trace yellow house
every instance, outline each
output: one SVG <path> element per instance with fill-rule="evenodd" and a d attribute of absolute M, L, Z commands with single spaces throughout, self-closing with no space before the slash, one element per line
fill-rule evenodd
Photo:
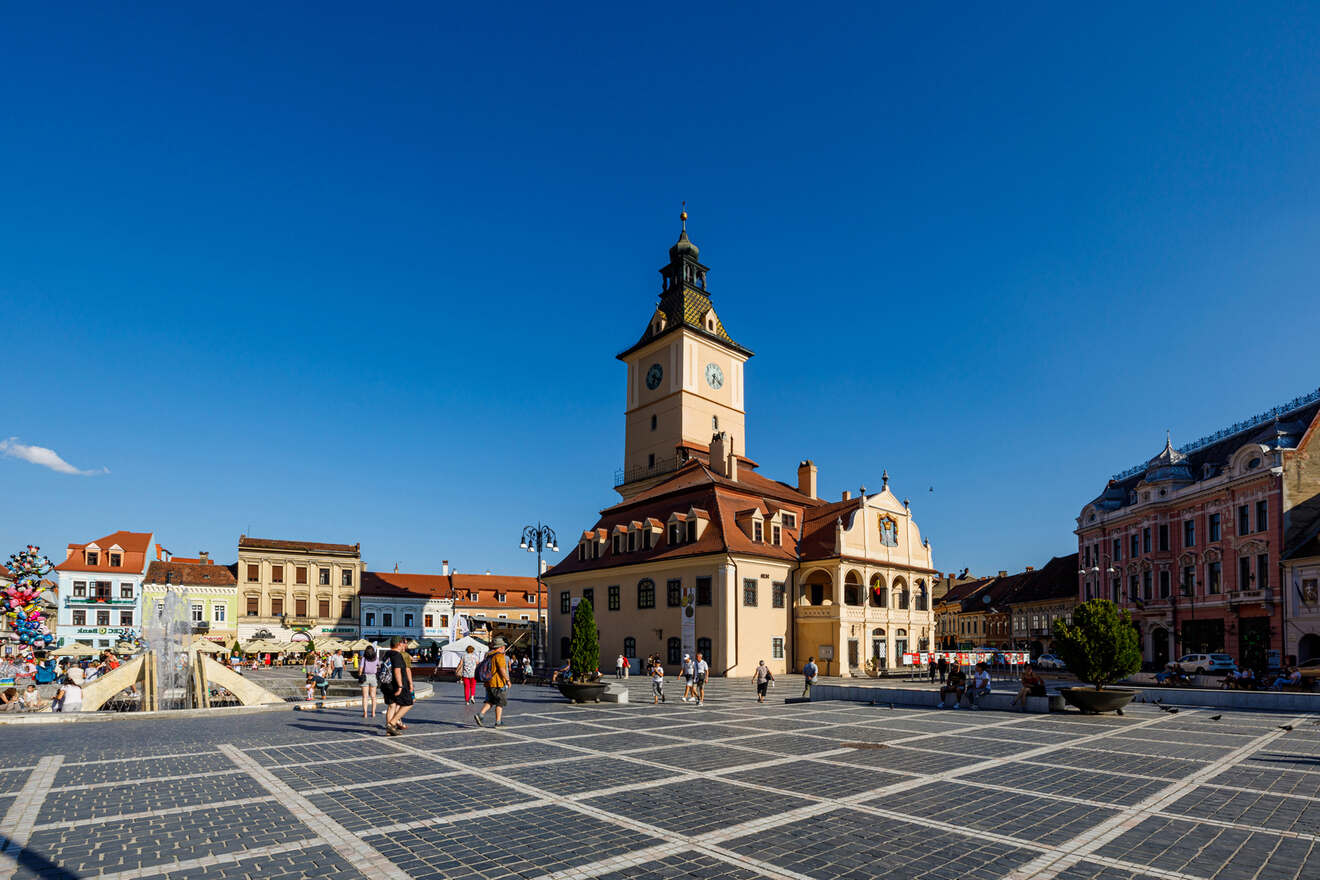
<path fill-rule="evenodd" d="M 594 525 L 581 533 L 574 552 L 545 575 L 551 613 L 550 656 L 566 658 L 573 611 L 583 598 L 591 600 L 601 637 L 602 664 L 612 668 L 617 653 L 633 658 L 657 655 L 671 666 L 700 651 L 716 675 L 749 675 L 762 659 L 777 673 L 798 669 L 813 656 L 829 674 L 849 675 L 901 664 L 904 652 L 929 649 L 935 633 L 929 590 L 935 576 L 929 542 L 922 538 L 908 504 L 890 492 L 887 473 L 880 493 L 846 492 L 830 504 L 818 498 L 816 465 L 802 460 L 794 484 L 763 477 L 746 453 L 744 368 L 753 353 L 733 340 L 715 309 L 706 283 L 708 270 L 686 232 L 685 225 L 662 273 L 662 289 L 641 338 L 617 357 L 626 364 L 624 466 L 616 473 L 615 488 L 623 501 L 601 511 Z"/>
<path fill-rule="evenodd" d="M 202 553 L 196 558 L 171 557 L 157 544 L 157 560 L 150 562 L 143 580 L 143 625 L 160 613 L 165 604 L 166 595 L 171 592 L 178 594 L 185 602 L 194 635 L 231 647 L 237 636 L 236 579 L 228 567 L 214 564 L 207 553 Z"/>
<path fill-rule="evenodd" d="M 266 638 L 286 642 L 303 635 L 314 641 L 331 637 L 356 639 L 358 635 L 359 596 L 364 568 L 359 545 L 254 538 L 244 535 L 239 539 L 237 571 L 240 619 L 237 633 L 240 639 Z"/>

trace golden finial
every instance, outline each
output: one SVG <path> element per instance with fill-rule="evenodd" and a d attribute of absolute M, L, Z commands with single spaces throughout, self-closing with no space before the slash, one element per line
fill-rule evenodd
<path fill-rule="evenodd" d="M 685 199 L 682 203 L 682 210 L 680 216 L 682 227 L 682 231 L 685 231 L 686 227 L 686 221 L 688 218 L 685 208 L 686 204 Z"/>

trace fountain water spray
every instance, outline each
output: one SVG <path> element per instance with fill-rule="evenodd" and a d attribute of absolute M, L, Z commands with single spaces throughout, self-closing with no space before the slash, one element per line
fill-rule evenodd
<path fill-rule="evenodd" d="M 153 651 L 157 662 L 156 677 L 160 709 L 182 709 L 195 707 L 194 696 L 190 685 L 192 673 L 191 663 L 195 660 L 188 650 L 192 640 L 191 604 L 187 592 L 168 590 L 164 597 L 144 623 L 143 637 L 149 651 Z"/>

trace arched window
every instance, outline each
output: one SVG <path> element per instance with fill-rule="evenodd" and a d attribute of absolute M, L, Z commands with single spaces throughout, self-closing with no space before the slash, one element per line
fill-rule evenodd
<path fill-rule="evenodd" d="M 673 665 L 681 663 L 682 642 L 680 638 L 676 637 L 670 637 L 667 642 L 667 663 Z"/>
<path fill-rule="evenodd" d="M 703 655 L 703 659 L 709 664 L 713 665 L 713 654 L 712 643 L 709 638 L 699 638 L 697 641 L 697 652 Z"/>
<path fill-rule="evenodd" d="M 636 659 L 636 641 L 634 637 L 629 636 L 624 638 L 623 645 L 623 653 L 625 657 L 632 659 Z"/>
<path fill-rule="evenodd" d="M 712 416 L 712 430 L 718 433 L 719 427 L 718 416 Z"/>

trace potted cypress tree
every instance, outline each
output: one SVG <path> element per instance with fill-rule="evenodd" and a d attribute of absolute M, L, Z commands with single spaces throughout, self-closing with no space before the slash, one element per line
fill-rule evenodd
<path fill-rule="evenodd" d="M 570 642 L 570 669 L 568 679 L 558 681 L 558 688 L 565 697 L 576 703 L 599 702 L 607 686 L 600 680 L 599 661 L 599 634 L 595 623 L 593 606 L 589 600 L 583 598 L 577 606 L 573 615 Z"/>
<path fill-rule="evenodd" d="M 1110 600 L 1093 599 L 1078 606 L 1073 612 L 1071 625 L 1059 620 L 1054 621 L 1054 652 L 1063 658 L 1068 668 L 1091 687 L 1078 686 L 1059 689 L 1065 700 L 1087 714 L 1115 711 L 1121 714 L 1122 708 L 1136 695 L 1133 689 L 1111 687 L 1113 683 L 1124 679 L 1141 669 L 1141 659 L 1137 634 L 1128 612 L 1121 610 Z"/>

